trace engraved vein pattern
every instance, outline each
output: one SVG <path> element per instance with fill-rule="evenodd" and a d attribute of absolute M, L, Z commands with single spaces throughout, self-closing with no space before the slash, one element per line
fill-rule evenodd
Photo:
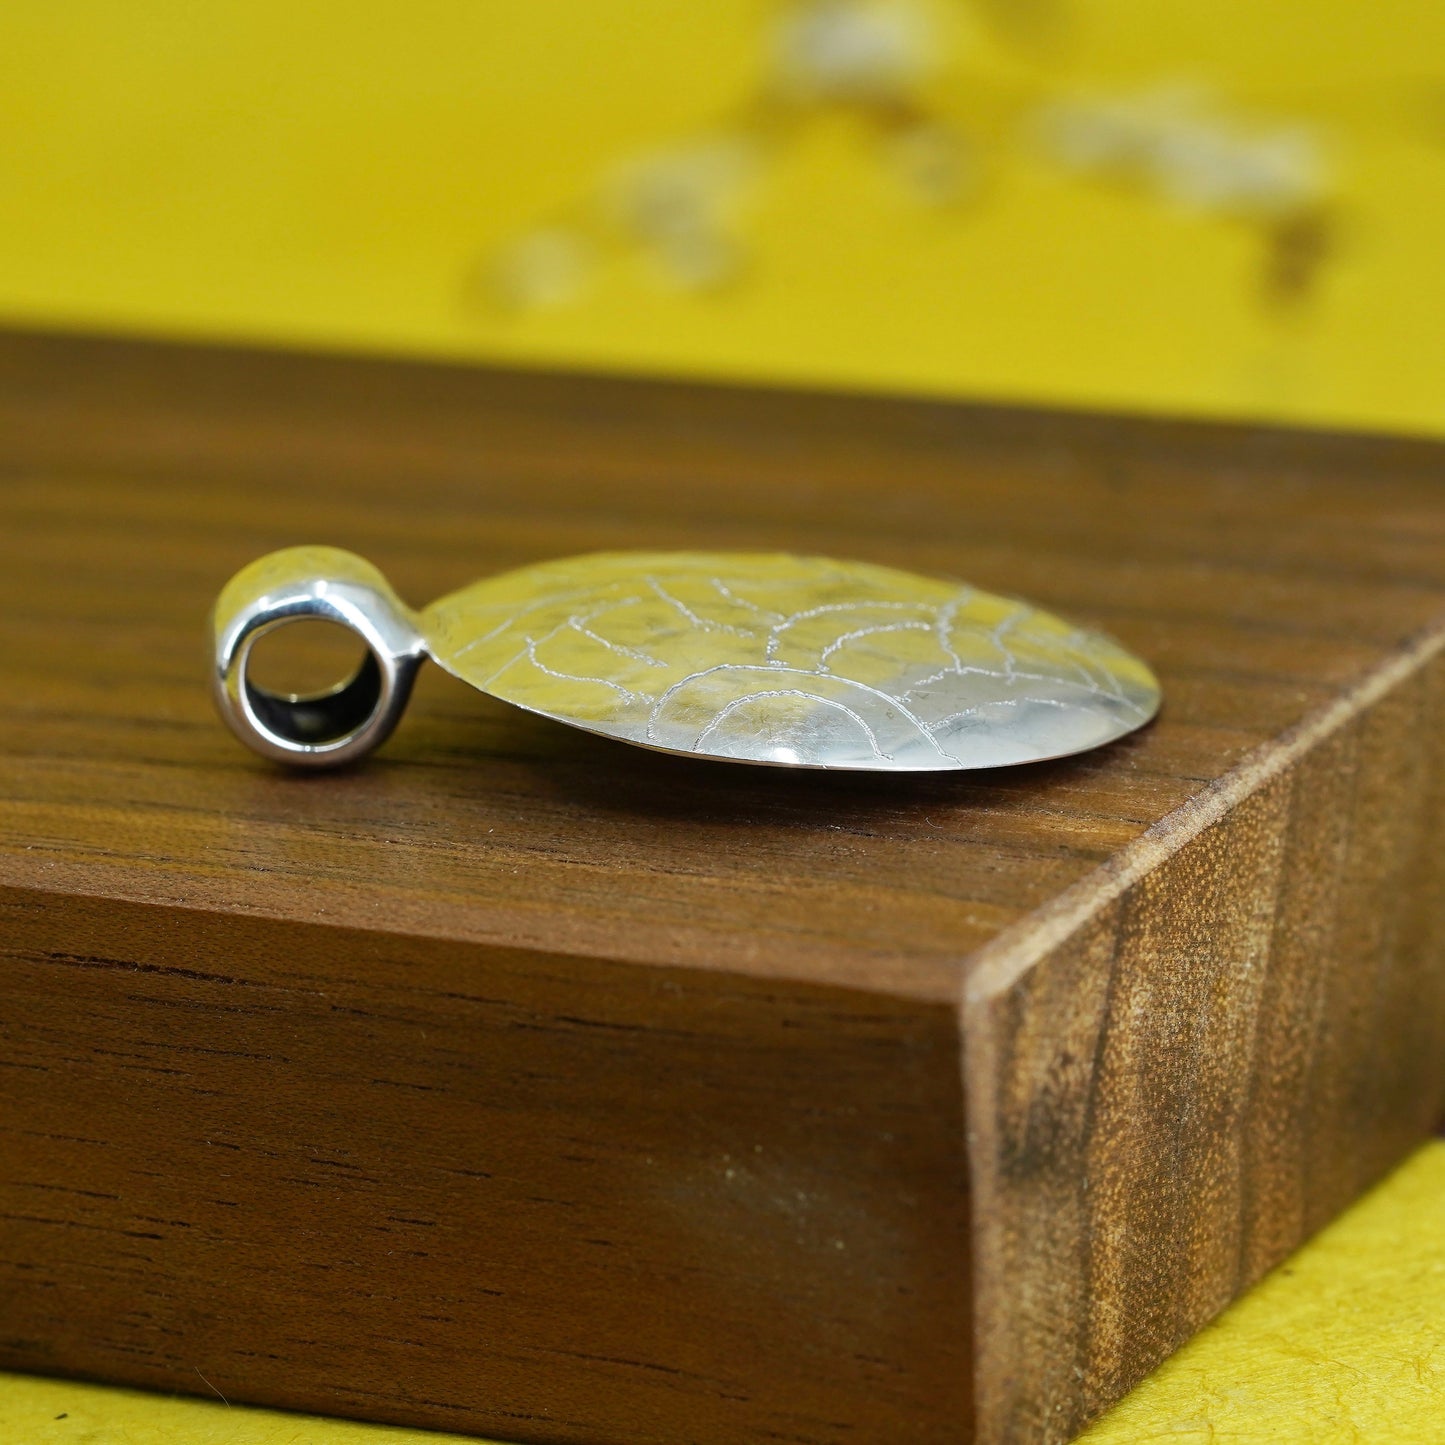
<path fill-rule="evenodd" d="M 1157 706 L 1157 685 L 1146 667 L 1109 640 L 1021 603 L 883 567 L 780 555 L 681 554 L 602 554 L 526 568 L 475 585 L 428 608 L 422 622 L 434 657 L 455 674 L 502 699 L 575 725 L 665 750 L 752 761 L 823 767 L 925 769 L 991 766 L 1061 755 L 1114 738 L 1147 720 Z"/>

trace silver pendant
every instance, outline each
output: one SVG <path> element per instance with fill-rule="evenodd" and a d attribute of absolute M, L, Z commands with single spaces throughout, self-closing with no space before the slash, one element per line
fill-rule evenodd
<path fill-rule="evenodd" d="M 1062 757 L 1110 742 L 1149 721 L 1159 708 L 1161 688 L 1148 667 L 1110 639 L 1019 601 L 886 567 L 775 553 L 599 553 L 529 566 L 477 582 L 417 612 L 402 604 L 378 570 L 354 554 L 323 546 L 273 552 L 242 570 L 224 588 L 214 609 L 214 690 L 223 718 L 246 744 L 267 757 L 304 766 L 335 766 L 361 757 L 383 742 L 399 720 L 421 661 L 427 657 L 485 693 L 553 720 L 636 745 L 670 753 L 777 766 L 883 771 L 932 771 L 987 768 Z M 264 633 L 301 619 L 324 619 L 352 629 L 369 651 L 355 677 L 325 693 L 284 696 L 263 691 L 247 678 L 251 647 Z"/>

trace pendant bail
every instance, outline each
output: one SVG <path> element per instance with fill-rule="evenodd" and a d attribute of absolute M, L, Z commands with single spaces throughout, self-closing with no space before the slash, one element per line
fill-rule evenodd
<path fill-rule="evenodd" d="M 406 706 L 418 667 L 427 653 L 415 617 L 374 566 L 354 554 L 331 547 L 307 546 L 276 551 L 241 570 L 223 589 L 213 614 L 214 662 L 213 693 L 222 717 L 241 740 L 263 756 L 290 764 L 321 768 L 339 766 L 369 754 L 391 734 Z M 337 623 L 359 637 L 369 650 L 354 676 L 332 688 L 312 694 L 277 694 L 260 687 L 247 676 L 252 649 L 260 637 L 303 619 Z"/>

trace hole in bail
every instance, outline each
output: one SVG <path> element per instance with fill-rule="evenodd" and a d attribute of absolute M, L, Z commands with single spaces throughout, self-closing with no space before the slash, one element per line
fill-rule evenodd
<path fill-rule="evenodd" d="M 320 747 L 343 740 L 361 730 L 376 714 L 383 692 L 383 673 L 377 658 L 346 628 L 330 622 L 306 619 L 276 627 L 257 639 L 244 668 L 243 684 L 247 705 L 257 721 L 270 733 L 297 747 Z M 321 691 L 296 692 L 290 689 L 302 675 L 316 676 L 318 672 L 334 671 L 337 658 L 355 659 L 348 679 Z M 282 644 L 278 634 L 305 634 Z M 257 672 L 270 686 L 254 679 Z M 259 669 L 256 654 L 264 652 Z"/>
<path fill-rule="evenodd" d="M 281 698 L 301 700 L 338 691 L 356 678 L 369 652 L 365 641 L 350 627 L 324 617 L 302 616 L 284 619 L 259 631 L 248 654 L 247 677 L 259 691 Z"/>

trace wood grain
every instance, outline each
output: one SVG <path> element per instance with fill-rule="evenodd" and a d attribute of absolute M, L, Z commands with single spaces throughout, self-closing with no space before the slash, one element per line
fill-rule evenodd
<path fill-rule="evenodd" d="M 1398 440 L 19 335 L 0 339 L 0 1027 L 0 1363 L 446 1428 L 539 1441 L 1062 1441 L 1393 1163 L 1445 1112 L 1441 849 L 1445 512 L 1440 447 Z M 397 737 L 366 767 L 328 778 L 285 776 L 243 753 L 213 718 L 203 685 L 203 617 L 222 580 L 266 549 L 323 540 L 369 555 L 414 603 L 506 566 L 601 547 L 781 548 L 862 558 L 967 579 L 1107 629 L 1151 662 L 1167 690 L 1158 724 L 1095 755 L 975 777 L 873 778 L 759 772 L 635 752 L 505 708 L 430 670 Z"/>

